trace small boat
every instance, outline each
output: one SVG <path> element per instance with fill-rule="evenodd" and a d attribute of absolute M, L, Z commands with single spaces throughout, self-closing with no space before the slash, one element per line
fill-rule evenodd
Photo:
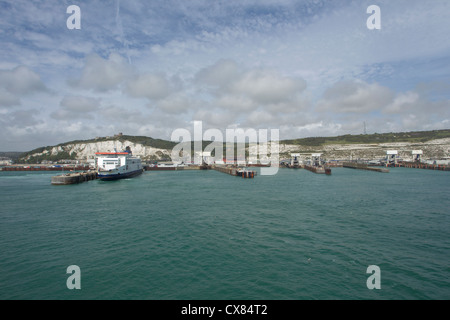
<path fill-rule="evenodd" d="M 127 147 L 125 151 L 121 152 L 96 152 L 96 161 L 97 167 L 98 179 L 105 181 L 122 179 L 134 177 L 139 175 L 143 173 L 143 167 L 140 158 L 133 156 L 130 147 Z"/>

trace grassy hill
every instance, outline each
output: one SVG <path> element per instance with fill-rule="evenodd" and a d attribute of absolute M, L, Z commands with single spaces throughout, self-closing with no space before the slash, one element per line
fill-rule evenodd
<path fill-rule="evenodd" d="M 450 138 L 450 129 L 444 130 L 423 131 L 411 132 L 389 133 L 378 134 L 378 133 L 371 134 L 349 135 L 345 135 L 333 137 L 314 137 L 280 141 L 281 143 L 286 144 L 310 146 L 322 146 L 328 144 L 370 144 L 389 143 L 398 142 L 423 143 L 435 139 Z"/>
<path fill-rule="evenodd" d="M 36 153 L 42 153 L 43 151 L 52 149 L 54 147 L 61 147 L 63 150 L 70 145 L 79 144 L 84 144 L 100 142 L 105 141 L 115 140 L 120 141 L 128 141 L 146 146 L 162 149 L 172 149 L 176 144 L 176 143 L 169 141 L 142 136 L 138 136 L 120 135 L 122 136 L 106 137 L 99 137 L 94 139 L 82 140 L 75 140 L 59 144 L 55 146 L 49 146 L 37 148 L 28 152 L 22 153 L 19 158 L 25 158 Z M 56 161 L 64 159 L 76 159 L 76 154 L 70 154 L 64 151 L 56 155 L 44 157 L 39 157 L 39 159 L 33 157 L 30 161 L 38 161 L 47 160 Z"/>
<path fill-rule="evenodd" d="M 280 141 L 281 144 L 309 146 L 308 147 L 322 146 L 330 144 L 374 144 L 400 142 L 423 143 L 432 140 L 446 138 L 450 138 L 450 128 L 443 130 L 392 133 L 350 135 L 346 135 L 331 137 L 313 137 L 297 139 L 285 140 Z M 69 145 L 78 144 L 83 144 L 114 140 L 121 141 L 128 141 L 146 146 L 162 149 L 170 150 L 179 143 L 175 142 L 143 136 L 118 135 L 113 137 L 99 137 L 94 139 L 84 140 L 76 140 L 56 145 L 64 150 L 56 155 L 44 157 L 38 159 L 33 157 L 30 161 L 41 160 L 50 160 L 55 161 L 65 159 L 76 159 L 76 154 L 64 151 Z M 41 153 L 45 150 L 50 150 L 54 146 L 48 146 L 35 149 L 31 151 L 21 154 L 19 158 L 24 158 L 36 153 Z M 203 141 L 203 149 L 212 142 L 207 141 Z M 192 142 L 191 147 L 192 153 L 194 150 L 194 146 Z M 224 155 L 225 153 L 225 145 L 224 147 Z M 15 155 L 16 159 L 19 156 Z"/>
<path fill-rule="evenodd" d="M 121 141 L 129 141 L 134 143 L 143 144 L 141 145 L 162 149 L 171 149 L 177 144 L 174 142 L 143 136 L 139 136 L 121 135 L 120 136 L 108 137 L 101 137 L 93 139 L 85 140 L 76 140 L 64 143 L 57 145 L 58 146 L 66 146 L 72 144 L 81 144 L 94 143 L 104 141 L 114 140 Z"/>

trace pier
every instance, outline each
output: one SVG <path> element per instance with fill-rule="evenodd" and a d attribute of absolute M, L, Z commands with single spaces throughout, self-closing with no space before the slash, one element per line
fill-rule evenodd
<path fill-rule="evenodd" d="M 70 173 L 62 175 L 54 176 L 51 179 L 51 184 L 54 185 L 65 185 L 76 184 L 87 181 L 94 180 L 98 178 L 97 172 L 89 171 L 91 172 Z"/>
<path fill-rule="evenodd" d="M 370 167 L 366 164 L 362 163 L 346 162 L 344 162 L 343 165 L 344 168 L 358 169 L 363 170 L 378 172 L 388 173 L 389 171 L 388 169 L 384 168 L 380 168 Z"/>
<path fill-rule="evenodd" d="M 304 165 L 303 168 L 317 174 L 322 174 L 331 175 L 331 168 L 326 167 L 322 166 L 318 166 Z"/>
<path fill-rule="evenodd" d="M 450 166 L 448 165 L 435 164 L 431 164 L 419 162 L 401 162 L 399 165 L 399 166 L 407 168 L 411 168 L 426 169 L 433 170 L 450 171 Z"/>
<path fill-rule="evenodd" d="M 211 168 L 213 169 L 220 172 L 228 174 L 234 176 L 240 176 L 243 178 L 253 178 L 257 175 L 255 171 L 248 170 L 244 168 L 230 167 L 223 166 L 219 165 L 216 165 Z"/>
<path fill-rule="evenodd" d="M 144 166 L 144 170 L 147 171 L 170 171 L 189 170 L 206 170 L 211 169 L 211 166 L 207 165 L 198 165 L 178 166 L 152 166 L 146 165 L 148 166 Z"/>
<path fill-rule="evenodd" d="M 232 167 L 228 167 L 224 166 L 217 165 L 212 167 L 212 169 L 213 169 L 220 172 L 228 174 L 233 176 L 237 176 L 237 168 Z"/>

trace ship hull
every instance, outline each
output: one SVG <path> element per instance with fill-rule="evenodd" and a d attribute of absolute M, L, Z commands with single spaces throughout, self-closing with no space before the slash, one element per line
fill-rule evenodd
<path fill-rule="evenodd" d="M 98 173 L 98 179 L 102 180 L 103 181 L 109 181 L 123 179 L 135 177 L 140 175 L 143 173 L 143 169 L 133 171 L 124 173 L 114 173 L 112 174 Z"/>

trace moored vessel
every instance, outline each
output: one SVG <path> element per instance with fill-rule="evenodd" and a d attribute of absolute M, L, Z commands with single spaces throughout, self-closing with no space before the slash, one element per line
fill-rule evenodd
<path fill-rule="evenodd" d="M 133 156 L 130 147 L 127 147 L 125 151 L 121 152 L 96 152 L 96 163 L 98 175 L 98 179 L 103 180 L 114 180 L 134 177 L 140 175 L 143 171 L 143 167 L 140 158 Z"/>

